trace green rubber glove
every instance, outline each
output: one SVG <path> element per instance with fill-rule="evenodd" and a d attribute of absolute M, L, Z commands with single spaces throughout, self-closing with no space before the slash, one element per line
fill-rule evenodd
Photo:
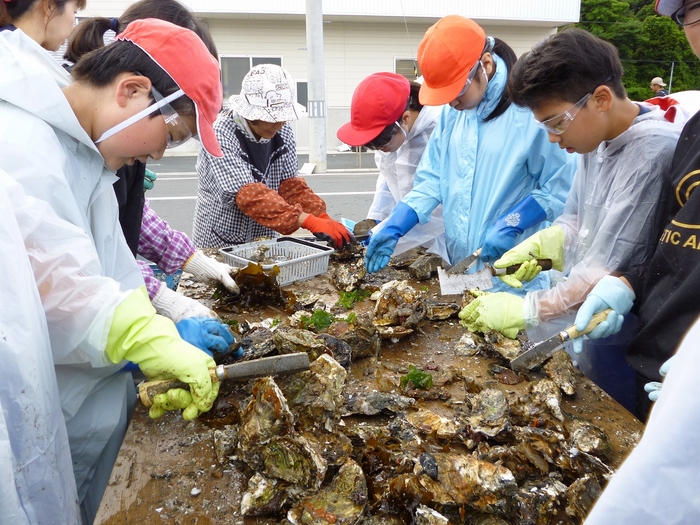
<path fill-rule="evenodd" d="M 183 409 L 183 418 L 190 420 L 211 409 L 219 390 L 219 382 L 212 382 L 208 369 L 217 366 L 210 356 L 181 339 L 172 321 L 157 314 L 150 302 L 145 287 L 141 287 L 129 295 L 115 310 L 107 341 L 106 355 L 114 364 L 127 360 L 136 363 L 144 374 L 150 379 L 177 379 L 188 384 L 191 392 L 180 389 L 174 389 L 168 392 L 169 397 L 163 398 L 152 413 L 152 417 L 157 417 L 167 410 Z M 187 392 L 189 400 L 178 391 Z"/>
<path fill-rule="evenodd" d="M 523 299 L 516 295 L 504 292 L 486 293 L 476 298 L 459 313 L 462 325 L 472 332 L 484 333 L 494 329 L 509 338 L 514 339 L 519 331 L 525 328 L 523 312 Z"/>
<path fill-rule="evenodd" d="M 504 268 L 518 264 L 522 265 L 515 274 L 499 276 L 502 281 L 510 286 L 518 288 L 522 287 L 522 282 L 534 279 L 541 272 L 541 267 L 536 263 L 536 259 L 552 259 L 552 268 L 561 271 L 563 270 L 564 257 L 563 250 L 565 238 L 563 229 L 559 226 L 555 225 L 537 232 L 507 252 L 493 264 L 494 268 Z"/>
<path fill-rule="evenodd" d="M 154 183 L 157 178 L 157 174 L 146 168 L 144 178 L 143 185 L 144 191 L 154 189 Z"/>

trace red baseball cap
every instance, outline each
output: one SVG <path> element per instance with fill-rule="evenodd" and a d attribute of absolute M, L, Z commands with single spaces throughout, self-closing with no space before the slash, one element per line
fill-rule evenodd
<path fill-rule="evenodd" d="M 656 0 L 655 9 L 659 14 L 666 16 L 670 16 L 683 6 L 683 0 Z"/>
<path fill-rule="evenodd" d="M 369 143 L 379 135 L 385 127 L 394 123 L 399 119 L 405 110 L 410 92 L 410 82 L 404 77 L 395 73 L 382 72 L 372 74 L 363 80 L 357 87 L 354 92 L 351 103 L 351 121 L 340 127 L 337 132 L 338 139 L 352 146 L 359 146 Z"/>
<path fill-rule="evenodd" d="M 417 58 L 424 80 L 419 93 L 419 101 L 425 105 L 442 105 L 454 100 L 463 88 L 470 72 L 482 55 L 486 42 L 486 34 L 480 26 L 470 19 L 457 15 L 447 15 L 427 30 L 419 46 Z"/>
<path fill-rule="evenodd" d="M 116 36 L 116 40 L 128 41 L 139 47 L 143 51 L 166 72 L 194 103 L 196 111 L 197 133 L 203 147 L 211 156 L 224 157 L 214 132 L 213 125 L 222 106 L 223 93 L 218 62 L 210 53 L 200 38 L 193 31 L 159 19 L 142 19 L 130 23 L 123 32 Z"/>

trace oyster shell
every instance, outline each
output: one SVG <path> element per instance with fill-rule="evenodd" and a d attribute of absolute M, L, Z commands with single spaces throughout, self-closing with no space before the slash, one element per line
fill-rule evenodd
<path fill-rule="evenodd" d="M 360 283 L 367 273 L 362 259 L 354 263 L 341 264 L 336 267 L 332 274 L 331 279 L 334 285 L 339 289 L 346 292 L 351 292 L 358 288 Z"/>
<path fill-rule="evenodd" d="M 293 525 L 351 525 L 358 522 L 365 510 L 367 504 L 368 492 L 366 480 L 361 467 L 351 459 L 347 459 L 328 486 L 321 489 L 318 493 L 304 498 L 287 513 L 287 518 Z"/>
<path fill-rule="evenodd" d="M 430 279 L 431 276 L 436 273 L 438 267 L 442 267 L 443 261 L 441 257 L 434 254 L 428 253 L 423 255 L 412 262 L 408 268 L 409 272 L 413 278 L 419 281 Z"/>
<path fill-rule="evenodd" d="M 288 484 L 282 481 L 276 479 L 268 478 L 259 473 L 255 473 L 248 481 L 248 487 L 242 497 L 240 505 L 240 511 L 243 516 L 260 516 L 279 513 L 286 505 L 290 500 L 290 488 Z"/>
<path fill-rule="evenodd" d="M 511 471 L 503 467 L 477 459 L 470 455 L 462 455 L 446 453 L 435 453 L 434 456 L 438 466 L 439 476 L 438 482 L 426 475 L 420 475 L 419 480 L 420 484 L 428 491 L 432 493 L 432 502 L 440 505 L 451 506 L 467 505 L 473 509 L 493 514 L 505 514 L 508 508 L 508 499 L 517 491 L 517 485 Z"/>
<path fill-rule="evenodd" d="M 573 420 L 569 428 L 570 439 L 571 445 L 580 451 L 594 455 L 602 459 L 609 459 L 612 454 L 612 447 L 606 432 L 590 423 L 578 420 Z"/>
<path fill-rule="evenodd" d="M 372 391 L 373 392 L 358 391 L 348 395 L 346 399 L 344 416 L 354 414 L 375 415 L 383 411 L 394 412 L 394 413 L 404 411 L 415 403 L 415 399 L 397 394 Z"/>
<path fill-rule="evenodd" d="M 454 437 L 458 430 L 457 426 L 454 422 L 431 411 L 427 410 L 419 410 L 408 415 L 407 420 L 421 433 L 429 435 L 434 435 L 441 439 L 449 439 Z"/>
<path fill-rule="evenodd" d="M 449 318 L 454 317 L 460 312 L 460 306 L 454 303 L 426 301 L 426 315 L 429 320 L 445 320 Z"/>
<path fill-rule="evenodd" d="M 347 373 L 343 367 L 331 357 L 324 354 L 311 363 L 309 371 L 279 379 L 279 385 L 287 400 L 288 405 L 298 416 L 297 428 L 308 430 L 315 428 L 321 428 L 331 433 L 340 419 L 340 413 L 344 404 L 343 391 Z"/>
<path fill-rule="evenodd" d="M 575 374 L 571 358 L 567 352 L 563 350 L 559 350 L 544 364 L 543 368 L 549 376 L 559 387 L 564 394 L 572 395 L 576 392 L 574 386 L 575 380 Z"/>
<path fill-rule="evenodd" d="M 493 437 L 510 427 L 510 409 L 507 401 L 502 391 L 495 389 L 484 389 L 480 393 L 468 396 L 472 409 L 468 419 L 472 432 L 484 434 L 486 436 Z"/>
<path fill-rule="evenodd" d="M 376 300 L 373 316 L 373 323 L 377 326 L 401 326 L 409 328 L 414 326 L 425 317 L 426 309 L 424 296 L 411 287 L 407 281 L 398 281 L 394 280 L 383 284 L 379 291 L 372 295 L 371 299 Z"/>
<path fill-rule="evenodd" d="M 309 443 L 305 438 L 299 435 L 275 436 L 260 447 L 254 461 L 249 462 L 250 466 L 269 477 L 283 480 L 291 484 L 308 489 L 316 489 L 320 486 L 326 471 L 327 463 Z"/>
<path fill-rule="evenodd" d="M 593 476 L 586 475 L 574 481 L 567 489 L 566 495 L 568 504 L 565 510 L 567 515 L 571 516 L 583 522 L 601 493 L 602 489 L 597 479 Z"/>
<path fill-rule="evenodd" d="M 550 413 L 560 421 L 564 421 L 564 417 L 561 411 L 561 393 L 559 387 L 552 381 L 547 379 L 543 379 L 531 385 L 531 400 L 536 405 L 544 406 L 548 409 Z"/>
<path fill-rule="evenodd" d="M 467 332 L 461 336 L 461 337 L 454 347 L 454 351 L 455 355 L 466 356 L 474 356 L 484 343 L 483 339 L 475 333 Z"/>
<path fill-rule="evenodd" d="M 330 353 L 323 340 L 318 338 L 311 332 L 306 330 L 287 328 L 280 328 L 274 332 L 272 339 L 278 351 L 282 354 L 301 352 L 307 352 L 311 361 L 317 359 L 321 354 Z"/>
<path fill-rule="evenodd" d="M 516 339 L 509 339 L 499 332 L 492 330 L 484 334 L 484 339 L 487 345 L 486 350 L 501 356 L 510 362 L 521 353 L 522 349 L 520 341 Z"/>
<path fill-rule="evenodd" d="M 236 447 L 238 439 L 238 427 L 233 425 L 226 425 L 221 429 L 215 429 L 213 433 L 214 443 L 214 449 L 217 460 L 220 464 L 224 465 L 228 463 L 229 458 L 235 454 Z"/>
<path fill-rule="evenodd" d="M 419 505 L 416 510 L 415 523 L 417 525 L 449 525 L 450 521 L 444 516 L 438 512 L 424 505 Z"/>
<path fill-rule="evenodd" d="M 558 480 L 554 479 L 540 479 L 525 482 L 519 489 L 514 498 L 517 501 L 518 511 L 520 522 L 540 524 L 549 523 L 552 516 L 565 515 L 563 506 L 566 502 L 566 494 L 567 488 L 565 484 Z"/>

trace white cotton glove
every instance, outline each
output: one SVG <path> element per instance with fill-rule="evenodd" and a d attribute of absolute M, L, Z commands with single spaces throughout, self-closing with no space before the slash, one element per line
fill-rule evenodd
<path fill-rule="evenodd" d="M 196 251 L 185 264 L 182 269 L 186 272 L 191 273 L 197 281 L 217 280 L 221 282 L 227 290 L 235 294 L 240 294 L 239 288 L 231 276 L 231 272 L 235 269 L 224 263 L 219 262 L 213 258 L 205 256 L 201 251 Z"/>
<path fill-rule="evenodd" d="M 163 283 L 155 297 L 151 301 L 158 314 L 167 317 L 176 323 L 186 318 L 195 317 L 206 317 L 217 318 L 216 313 L 199 302 L 174 291 L 170 289 Z"/>

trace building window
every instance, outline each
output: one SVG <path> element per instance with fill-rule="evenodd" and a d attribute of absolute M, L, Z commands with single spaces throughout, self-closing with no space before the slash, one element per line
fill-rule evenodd
<path fill-rule="evenodd" d="M 409 58 L 408 59 L 402 58 L 395 58 L 395 73 L 403 76 L 409 80 L 409 81 L 413 81 L 421 75 L 418 65 L 417 60 Z"/>
<path fill-rule="evenodd" d="M 305 107 L 309 106 L 308 105 L 308 85 L 307 81 L 296 81 L 297 97 L 297 102 Z"/>
<path fill-rule="evenodd" d="M 224 98 L 224 104 L 228 105 L 228 98 L 232 95 L 240 93 L 243 79 L 250 69 L 256 65 L 269 63 L 282 66 L 282 57 L 264 57 L 242 56 L 221 56 L 221 65 L 222 79 Z"/>

